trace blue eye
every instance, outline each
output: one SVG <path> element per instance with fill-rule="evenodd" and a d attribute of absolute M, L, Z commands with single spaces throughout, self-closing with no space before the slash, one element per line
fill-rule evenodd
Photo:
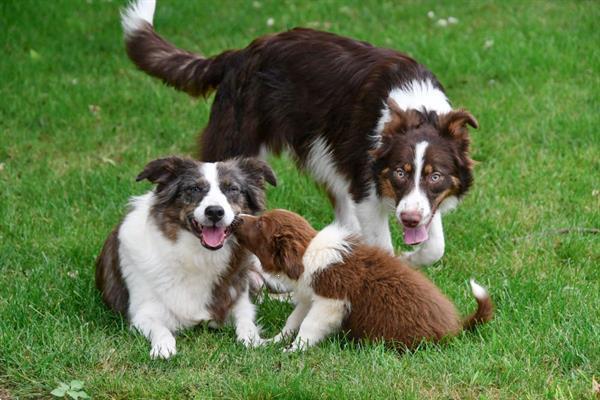
<path fill-rule="evenodd" d="M 434 172 L 429 176 L 429 180 L 433 183 L 439 182 L 443 177 L 442 176 L 439 172 Z"/>
<path fill-rule="evenodd" d="M 233 185 L 226 187 L 226 192 L 231 193 L 235 193 L 240 191 L 239 187 L 234 185 Z"/>

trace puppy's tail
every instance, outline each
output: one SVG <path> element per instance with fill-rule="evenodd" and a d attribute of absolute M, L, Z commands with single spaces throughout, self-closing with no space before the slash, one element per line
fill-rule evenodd
<path fill-rule="evenodd" d="M 215 57 L 207 58 L 177 48 L 158 35 L 153 29 L 153 18 L 156 4 L 156 0 L 133 0 L 121 13 L 121 20 L 124 32 L 126 49 L 129 58 L 142 70 L 150 75 L 162 80 L 168 85 L 185 92 L 194 97 L 207 95 L 218 86 L 223 78 L 226 68 L 238 52 L 234 51 L 227 51 Z"/>
<path fill-rule="evenodd" d="M 491 299 L 486 289 L 471 279 L 470 284 L 473 294 L 477 302 L 478 306 L 477 310 L 463 321 L 463 329 L 467 330 L 472 329 L 476 326 L 490 321 L 493 316 L 493 309 L 494 307 Z"/>

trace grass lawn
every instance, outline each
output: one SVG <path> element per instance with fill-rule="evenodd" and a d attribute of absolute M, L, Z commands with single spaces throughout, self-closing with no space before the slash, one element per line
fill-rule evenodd
<path fill-rule="evenodd" d="M 476 184 L 459 209 L 446 217 L 447 251 L 443 260 L 425 271 L 466 313 L 476 307 L 465 282 L 472 276 L 488 287 L 497 306 L 496 320 L 473 333 L 464 334 L 442 346 L 429 346 L 402 356 L 375 345 L 354 346 L 338 336 L 303 354 L 283 354 L 278 346 L 249 350 L 236 343 L 232 328 L 214 332 L 203 326 L 180 334 L 177 357 L 169 361 L 150 361 L 148 343 L 102 305 L 93 283 L 94 261 L 107 234 L 123 214 L 128 197 L 148 190 L 151 185 L 133 180 L 148 160 L 170 154 L 193 154 L 196 134 L 206 122 L 211 101 L 195 101 L 136 70 L 125 55 L 118 17 L 121 1 L 7 0 L 0 3 L 0 398 L 47 398 L 60 381 L 83 380 L 86 392 L 94 398 L 322 398 L 483 399 L 594 398 L 593 380 L 600 381 L 600 235 L 579 228 L 600 228 L 600 47 L 600 7 L 593 1 L 522 2 L 518 0 L 458 2 L 357 0 L 353 1 L 187 1 L 159 0 L 155 21 L 158 31 L 178 46 L 208 54 L 243 46 L 258 35 L 300 25 L 324 29 L 408 52 L 433 70 L 445 86 L 454 105 L 471 109 L 482 129 L 472 131 Z M 331 221 L 333 213 L 324 195 L 285 158 L 271 160 L 281 184 L 269 192 L 269 206 L 299 211 L 319 228 Z M 260 306 L 259 319 L 268 337 L 283 325 L 291 306 L 268 300 Z M 437 19 L 455 16 L 459 23 L 438 27 Z"/>

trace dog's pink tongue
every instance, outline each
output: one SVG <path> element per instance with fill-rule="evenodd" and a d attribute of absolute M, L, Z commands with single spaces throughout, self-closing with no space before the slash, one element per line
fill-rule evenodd
<path fill-rule="evenodd" d="M 202 237 L 204 241 L 208 246 L 213 247 L 217 247 L 223 244 L 225 237 L 225 228 L 221 227 L 203 227 L 202 232 Z"/>
<path fill-rule="evenodd" d="M 419 226 L 415 228 L 404 227 L 404 240 L 406 244 L 412 245 L 417 244 L 423 242 L 428 239 L 428 234 L 427 230 L 425 226 Z"/>

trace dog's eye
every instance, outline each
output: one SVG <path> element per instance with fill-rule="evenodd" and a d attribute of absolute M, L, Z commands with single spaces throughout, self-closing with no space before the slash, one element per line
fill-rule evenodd
<path fill-rule="evenodd" d="M 187 191 L 191 193 L 201 193 L 205 191 L 205 190 L 203 187 L 199 186 L 192 186 L 187 188 Z"/>
<path fill-rule="evenodd" d="M 436 183 L 442 180 L 443 176 L 438 172 L 434 172 L 429 176 L 429 180 L 433 183 Z"/>
<path fill-rule="evenodd" d="M 234 185 L 229 185 L 231 186 L 227 186 L 225 190 L 228 193 L 236 193 L 240 191 L 240 188 L 238 186 Z"/>
<path fill-rule="evenodd" d="M 394 171 L 394 176 L 398 179 L 404 179 L 406 176 L 406 172 L 402 169 L 398 169 Z"/>

